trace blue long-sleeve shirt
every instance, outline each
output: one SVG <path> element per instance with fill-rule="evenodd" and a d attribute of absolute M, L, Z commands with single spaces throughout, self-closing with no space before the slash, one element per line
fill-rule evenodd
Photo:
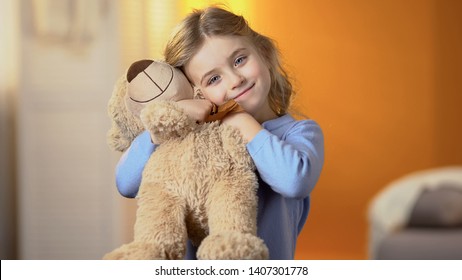
<path fill-rule="evenodd" d="M 247 145 L 247 149 L 256 166 L 259 181 L 258 198 L 258 214 L 257 218 L 258 236 L 264 240 L 269 249 L 271 259 L 293 259 L 296 245 L 297 238 L 305 223 L 310 209 L 310 194 L 319 178 L 324 161 L 324 137 L 320 127 L 314 120 L 307 120 L 297 121 L 289 115 L 285 115 L 276 119 L 267 121 L 262 124 L 263 128 Z M 126 197 L 135 197 L 138 191 L 141 180 L 142 171 L 149 157 L 156 148 L 151 142 L 149 132 L 144 132 L 134 140 L 130 148 L 122 157 L 117 167 L 116 174 L 116 182 L 119 192 Z M 186 259 L 195 259 L 196 249 L 189 242 Z"/>

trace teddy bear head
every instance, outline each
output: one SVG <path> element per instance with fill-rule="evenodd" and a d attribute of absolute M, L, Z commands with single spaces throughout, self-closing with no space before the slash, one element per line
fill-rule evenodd
<path fill-rule="evenodd" d="M 127 71 L 127 78 L 128 84 L 127 93 L 125 101 L 127 107 L 130 112 L 138 118 L 142 110 L 151 102 L 155 100 L 176 101 L 186 99 L 192 99 L 194 94 L 193 89 L 186 77 L 181 71 L 164 62 L 149 60 L 141 60 L 132 64 Z"/>
<path fill-rule="evenodd" d="M 164 62 L 151 60 L 141 60 L 133 63 L 128 69 L 126 73 L 117 81 L 108 105 L 108 112 L 112 121 L 112 125 L 108 133 L 108 143 L 111 148 L 117 151 L 125 151 L 130 145 L 134 138 L 140 134 L 145 129 L 140 119 L 141 111 L 148 105 L 155 100 L 176 101 L 186 99 L 190 99 L 194 97 L 194 90 L 184 74 L 179 70 Z"/>

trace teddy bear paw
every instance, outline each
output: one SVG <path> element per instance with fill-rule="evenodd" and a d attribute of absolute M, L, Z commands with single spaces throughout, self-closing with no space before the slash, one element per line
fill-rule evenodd
<path fill-rule="evenodd" d="M 267 247 L 261 239 L 249 233 L 231 232 L 225 232 L 227 233 L 214 234 L 207 236 L 202 242 L 198 250 L 197 255 L 198 259 L 223 260 L 260 260 L 268 259 L 269 255 Z"/>
<path fill-rule="evenodd" d="M 197 126 L 196 122 L 192 119 L 173 101 L 157 101 L 151 103 L 142 110 L 140 117 L 146 129 L 150 131 L 151 135 L 156 143 L 162 143 L 170 139 L 174 139 L 183 137 L 192 131 Z"/>

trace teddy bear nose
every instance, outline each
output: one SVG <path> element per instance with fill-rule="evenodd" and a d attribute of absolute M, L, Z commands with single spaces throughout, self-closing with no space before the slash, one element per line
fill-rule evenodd
<path fill-rule="evenodd" d="M 144 71 L 147 67 L 153 63 L 153 60 L 141 60 L 132 64 L 127 71 L 127 80 L 129 83 L 140 73 Z"/>

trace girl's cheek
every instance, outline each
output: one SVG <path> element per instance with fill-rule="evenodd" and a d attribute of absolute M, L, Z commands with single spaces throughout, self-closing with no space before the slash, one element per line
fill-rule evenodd
<path fill-rule="evenodd" d="M 208 96 L 210 97 L 209 100 L 216 104 L 220 105 L 224 103 L 225 103 L 226 94 L 220 91 L 215 91 L 217 92 L 213 92 Z"/>

